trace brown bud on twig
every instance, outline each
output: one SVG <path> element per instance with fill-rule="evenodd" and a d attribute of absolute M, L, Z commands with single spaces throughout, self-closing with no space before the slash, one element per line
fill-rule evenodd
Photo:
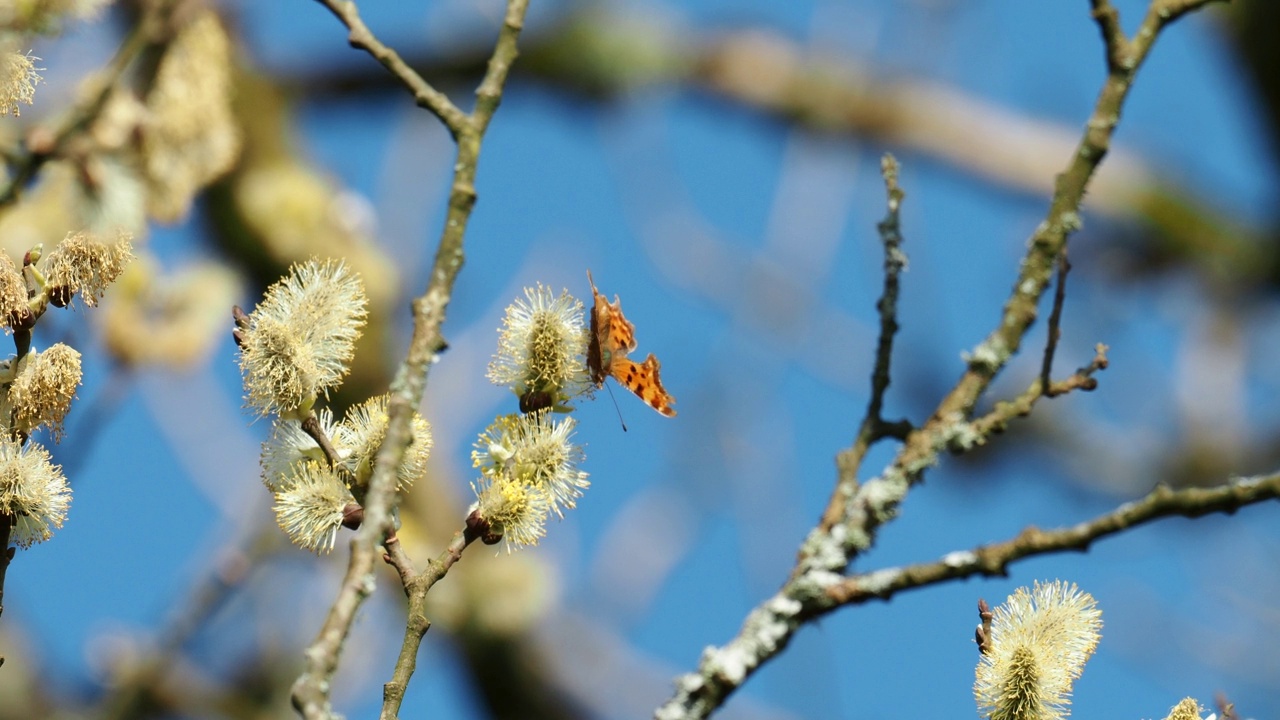
<path fill-rule="evenodd" d="M 30 310 L 26 308 L 10 311 L 8 317 L 9 327 L 15 330 L 29 330 L 33 328 L 36 323 L 36 317 Z"/>
<path fill-rule="evenodd" d="M 519 402 L 520 413 L 527 414 L 552 407 L 554 403 L 554 397 L 551 392 L 543 391 L 535 391 L 531 390 L 520 397 Z"/>
<path fill-rule="evenodd" d="M 63 308 L 70 304 L 75 295 L 70 286 L 53 286 L 48 288 L 48 296 L 50 304 L 56 307 Z"/>
<path fill-rule="evenodd" d="M 469 514 L 465 523 L 465 532 L 468 537 L 481 540 L 485 545 L 493 545 L 501 541 L 503 536 L 501 532 L 495 532 L 487 519 L 480 515 L 478 508 Z"/>
<path fill-rule="evenodd" d="M 358 530 L 363 521 L 364 513 L 363 507 L 355 503 L 348 503 L 343 510 L 343 515 L 342 526 L 352 530 Z"/>
<path fill-rule="evenodd" d="M 993 618 L 993 614 L 985 600 L 980 598 L 978 602 L 978 606 L 981 623 L 975 630 L 975 641 L 981 654 L 988 654 L 992 648 L 990 644 L 991 638 L 990 632 Z"/>

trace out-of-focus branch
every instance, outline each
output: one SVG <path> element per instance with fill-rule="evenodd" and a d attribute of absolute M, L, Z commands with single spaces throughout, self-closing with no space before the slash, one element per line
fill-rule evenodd
<path fill-rule="evenodd" d="M 223 551 L 212 567 L 197 583 L 183 603 L 176 605 L 177 609 L 158 638 L 155 649 L 127 674 L 127 682 L 114 684 L 95 715 L 100 720 L 121 720 L 137 717 L 140 709 L 146 707 L 149 696 L 158 692 L 168 673 L 178 666 L 183 648 L 248 580 L 255 568 L 282 545 L 280 532 L 274 523 L 264 523 L 252 531 L 247 541 L 241 539 Z"/>
<path fill-rule="evenodd" d="M 390 510 L 398 469 L 412 437 L 410 422 L 424 394 L 428 370 L 447 345 L 441 331 L 452 289 L 464 261 L 463 239 L 477 195 L 474 185 L 483 136 L 500 103 L 507 76 L 517 53 L 517 42 L 523 26 L 528 0 L 508 0 L 505 16 L 484 77 L 479 86 L 475 110 L 469 115 L 456 115 L 444 104 L 429 106 L 451 130 L 457 144 L 457 154 L 444 227 L 426 291 L 413 302 L 414 325 L 408 353 L 391 386 L 388 426 L 364 503 L 364 521 L 351 542 L 351 558 L 340 591 L 316 640 L 306 652 L 306 667 L 294 686 L 294 704 L 307 719 L 331 717 L 328 691 L 346 637 L 358 608 L 373 589 L 375 548 L 392 531 Z M 395 679 L 384 696 L 383 718 L 396 717 L 401 697 L 416 662 L 417 644 L 430 625 L 411 591 L 408 628 Z M 446 560 L 430 565 L 421 582 L 427 589 L 454 564 L 473 536 L 461 532 L 445 552 Z M 414 89 L 415 75 L 402 74 L 388 65 L 397 78 Z M 332 0 L 320 0 L 354 31 L 349 18 L 336 10 Z M 405 587 L 409 591 L 417 586 L 418 578 Z M 344 3 L 354 15 L 354 5 Z M 377 42 L 370 33 L 367 41 Z"/>
<path fill-rule="evenodd" d="M 1009 564 L 1028 557 L 1066 551 L 1087 551 L 1093 542 L 1163 518 L 1178 516 L 1195 518 L 1212 513 L 1230 514 L 1243 507 L 1280 498 L 1280 473 L 1267 476 L 1238 479 L 1218 487 L 1175 490 L 1161 484 L 1140 500 L 1125 504 L 1092 520 L 1074 526 L 1050 530 L 1028 527 L 1011 540 L 964 551 L 951 553 L 936 562 L 879 570 L 850 577 L 828 589 L 831 608 L 891 597 L 899 592 L 978 575 L 990 577 L 1006 577 Z"/>
<path fill-rule="evenodd" d="M 638 86 L 678 82 L 710 93 L 737 106 L 752 109 L 819 132 L 851 134 L 947 164 L 1002 187 L 1037 196 L 1053 192 L 1053 177 L 1076 146 L 1076 126 L 1037 120 L 933 82 L 883 77 L 851 58 L 816 55 L 781 35 L 761 30 L 743 30 L 700 36 L 674 28 L 590 10 L 572 15 L 526 40 L 520 72 L 549 84 L 596 99 L 608 99 Z M 1138 252 L 1189 264 L 1215 282 L 1239 289 L 1241 283 L 1273 282 L 1280 266 L 1280 252 L 1262 240 L 1266 231 L 1248 226 L 1189 188 L 1181 186 L 1147 160 L 1121 150 L 1094 179 L 1086 209 L 1112 219 L 1138 222 L 1148 233 L 1126 233 Z M 425 76 L 446 80 L 480 75 L 486 53 L 465 46 L 446 58 L 411 56 L 406 61 Z M 366 91 L 380 80 L 352 68 L 326 69 L 323 76 L 294 76 L 286 84 L 304 85 L 311 94 Z"/>
<path fill-rule="evenodd" d="M 23 148 L 10 163 L 9 178 L 0 188 L 0 208 L 13 204 L 47 161 L 57 157 L 70 141 L 92 124 L 106 105 L 112 92 L 124 78 L 126 71 L 144 51 L 162 44 L 169 35 L 170 15 L 179 3 L 164 0 L 147 5 L 107 66 L 101 70 L 82 101 L 68 110 L 63 116 L 48 125 L 35 128 L 28 133 Z"/>
<path fill-rule="evenodd" d="M 966 371 L 924 424 L 909 434 L 892 463 L 878 476 L 860 485 L 852 474 L 841 471 L 823 518 L 804 542 L 791 577 L 778 592 L 749 613 L 739 633 L 724 646 L 703 651 L 697 670 L 677 678 L 675 695 L 655 712 L 660 720 L 707 717 L 762 664 L 782 652 L 797 629 L 821 610 L 832 587 L 838 587 L 849 564 L 873 545 L 879 527 L 893 519 L 902 500 L 944 450 L 968 450 L 984 441 L 968 421 L 979 399 L 1017 351 L 1038 314 L 1038 306 L 1069 236 L 1080 227 L 1080 207 L 1086 188 L 1108 150 L 1132 82 L 1161 30 L 1173 19 L 1200 3 L 1175 3 L 1152 0 L 1144 20 L 1104 82 L 1083 136 L 1056 181 L 1049 213 L 1032 234 L 1011 294 L 992 332 L 968 355 Z"/>

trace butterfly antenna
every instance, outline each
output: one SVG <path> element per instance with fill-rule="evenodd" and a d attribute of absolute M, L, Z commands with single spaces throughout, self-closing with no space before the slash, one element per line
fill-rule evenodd
<path fill-rule="evenodd" d="M 621 426 L 624 432 L 629 431 L 624 420 L 619 407 L 616 402 L 616 398 L 613 393 L 611 387 L 607 382 L 604 386 L 605 386 L 609 393 L 615 408 L 615 410 L 618 415 Z"/>

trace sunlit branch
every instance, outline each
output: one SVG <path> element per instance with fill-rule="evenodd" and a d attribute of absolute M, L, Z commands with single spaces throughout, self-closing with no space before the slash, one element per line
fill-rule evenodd
<path fill-rule="evenodd" d="M 510 66 L 517 54 L 517 43 L 527 8 L 527 0 L 509 0 L 487 73 L 478 90 L 474 113 L 465 116 L 451 104 L 434 99 L 426 107 L 440 117 L 452 131 L 458 148 L 444 226 L 426 291 L 413 301 L 413 331 L 406 359 L 399 368 L 391 386 L 388 426 L 365 497 L 363 522 L 351 543 L 351 558 L 338 595 L 314 643 L 306 651 L 306 667 L 294 686 L 294 704 L 307 719 L 331 718 L 328 690 L 338 665 L 341 649 L 357 610 L 375 586 L 374 564 L 377 546 L 390 534 L 390 510 L 399 466 L 412 439 L 411 420 L 423 397 L 429 370 L 447 345 L 441 332 L 455 280 L 464 263 L 463 239 L 476 198 L 475 181 L 482 139 L 501 98 Z M 462 532 L 427 570 L 404 583 L 410 602 L 405 642 L 389 692 L 384 692 L 383 717 L 396 717 L 403 689 L 415 668 L 417 645 L 429 627 L 416 588 L 421 587 L 422 596 L 456 561 L 473 538 Z M 356 18 L 354 3 L 320 0 L 352 28 L 348 16 Z M 386 554 L 403 578 L 410 574 L 402 548 L 393 547 Z M 389 64 L 388 68 L 403 80 L 418 76 L 403 75 Z M 369 42 L 378 43 L 365 27 Z"/>
<path fill-rule="evenodd" d="M 676 694 L 656 711 L 656 717 L 665 720 L 707 717 L 762 664 L 783 651 L 798 628 L 824 609 L 830 588 L 838 587 L 849 564 L 873 545 L 880 526 L 893 519 L 903 499 L 944 450 L 965 452 L 987 439 L 975 433 L 970 417 L 980 397 L 1019 349 L 1030 327 L 1038 315 L 1038 307 L 1069 235 L 1080 227 L 1080 206 L 1089 182 L 1106 154 L 1134 78 L 1161 29 L 1173 19 L 1203 3 L 1154 1 L 1133 39 L 1125 42 L 1118 65 L 1110 68 L 1084 134 L 1063 172 L 1059 174 L 1048 214 L 1031 236 L 1010 296 L 992 332 L 967 355 L 967 370 L 923 425 L 909 434 L 894 460 L 876 477 L 860 484 L 843 470 L 820 522 L 803 543 L 794 571 L 779 592 L 750 612 L 737 636 L 723 646 L 705 649 L 695 671 L 676 678 Z"/>
<path fill-rule="evenodd" d="M 1239 479 L 1218 487 L 1173 490 L 1162 484 L 1140 499 L 1123 505 L 1092 520 L 1069 527 L 1047 530 L 1028 527 L 1011 540 L 964 551 L 951 553 L 936 562 L 879 570 L 848 578 L 828 589 L 827 593 L 834 607 L 865 602 L 874 599 L 887 599 L 904 590 L 921 588 L 947 581 L 975 576 L 1002 577 L 1008 574 L 1009 565 L 1024 558 L 1067 551 L 1087 551 L 1093 542 L 1160 519 L 1178 516 L 1194 518 L 1213 513 L 1233 513 L 1242 507 L 1280 498 L 1280 473 L 1272 475 Z"/>

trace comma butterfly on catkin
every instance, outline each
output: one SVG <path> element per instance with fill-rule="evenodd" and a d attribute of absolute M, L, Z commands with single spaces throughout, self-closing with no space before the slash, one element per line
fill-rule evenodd
<path fill-rule="evenodd" d="M 587 360 L 592 382 L 597 386 L 603 385 L 606 375 L 610 376 L 664 416 L 675 417 L 676 411 L 670 406 L 676 401 L 662 386 L 659 375 L 660 363 L 652 353 L 641 363 L 637 363 L 626 357 L 636 346 L 634 326 L 621 312 L 620 301 L 616 295 L 612 303 L 607 302 L 597 289 L 588 270 L 594 303 L 590 318 L 590 331 Z"/>

